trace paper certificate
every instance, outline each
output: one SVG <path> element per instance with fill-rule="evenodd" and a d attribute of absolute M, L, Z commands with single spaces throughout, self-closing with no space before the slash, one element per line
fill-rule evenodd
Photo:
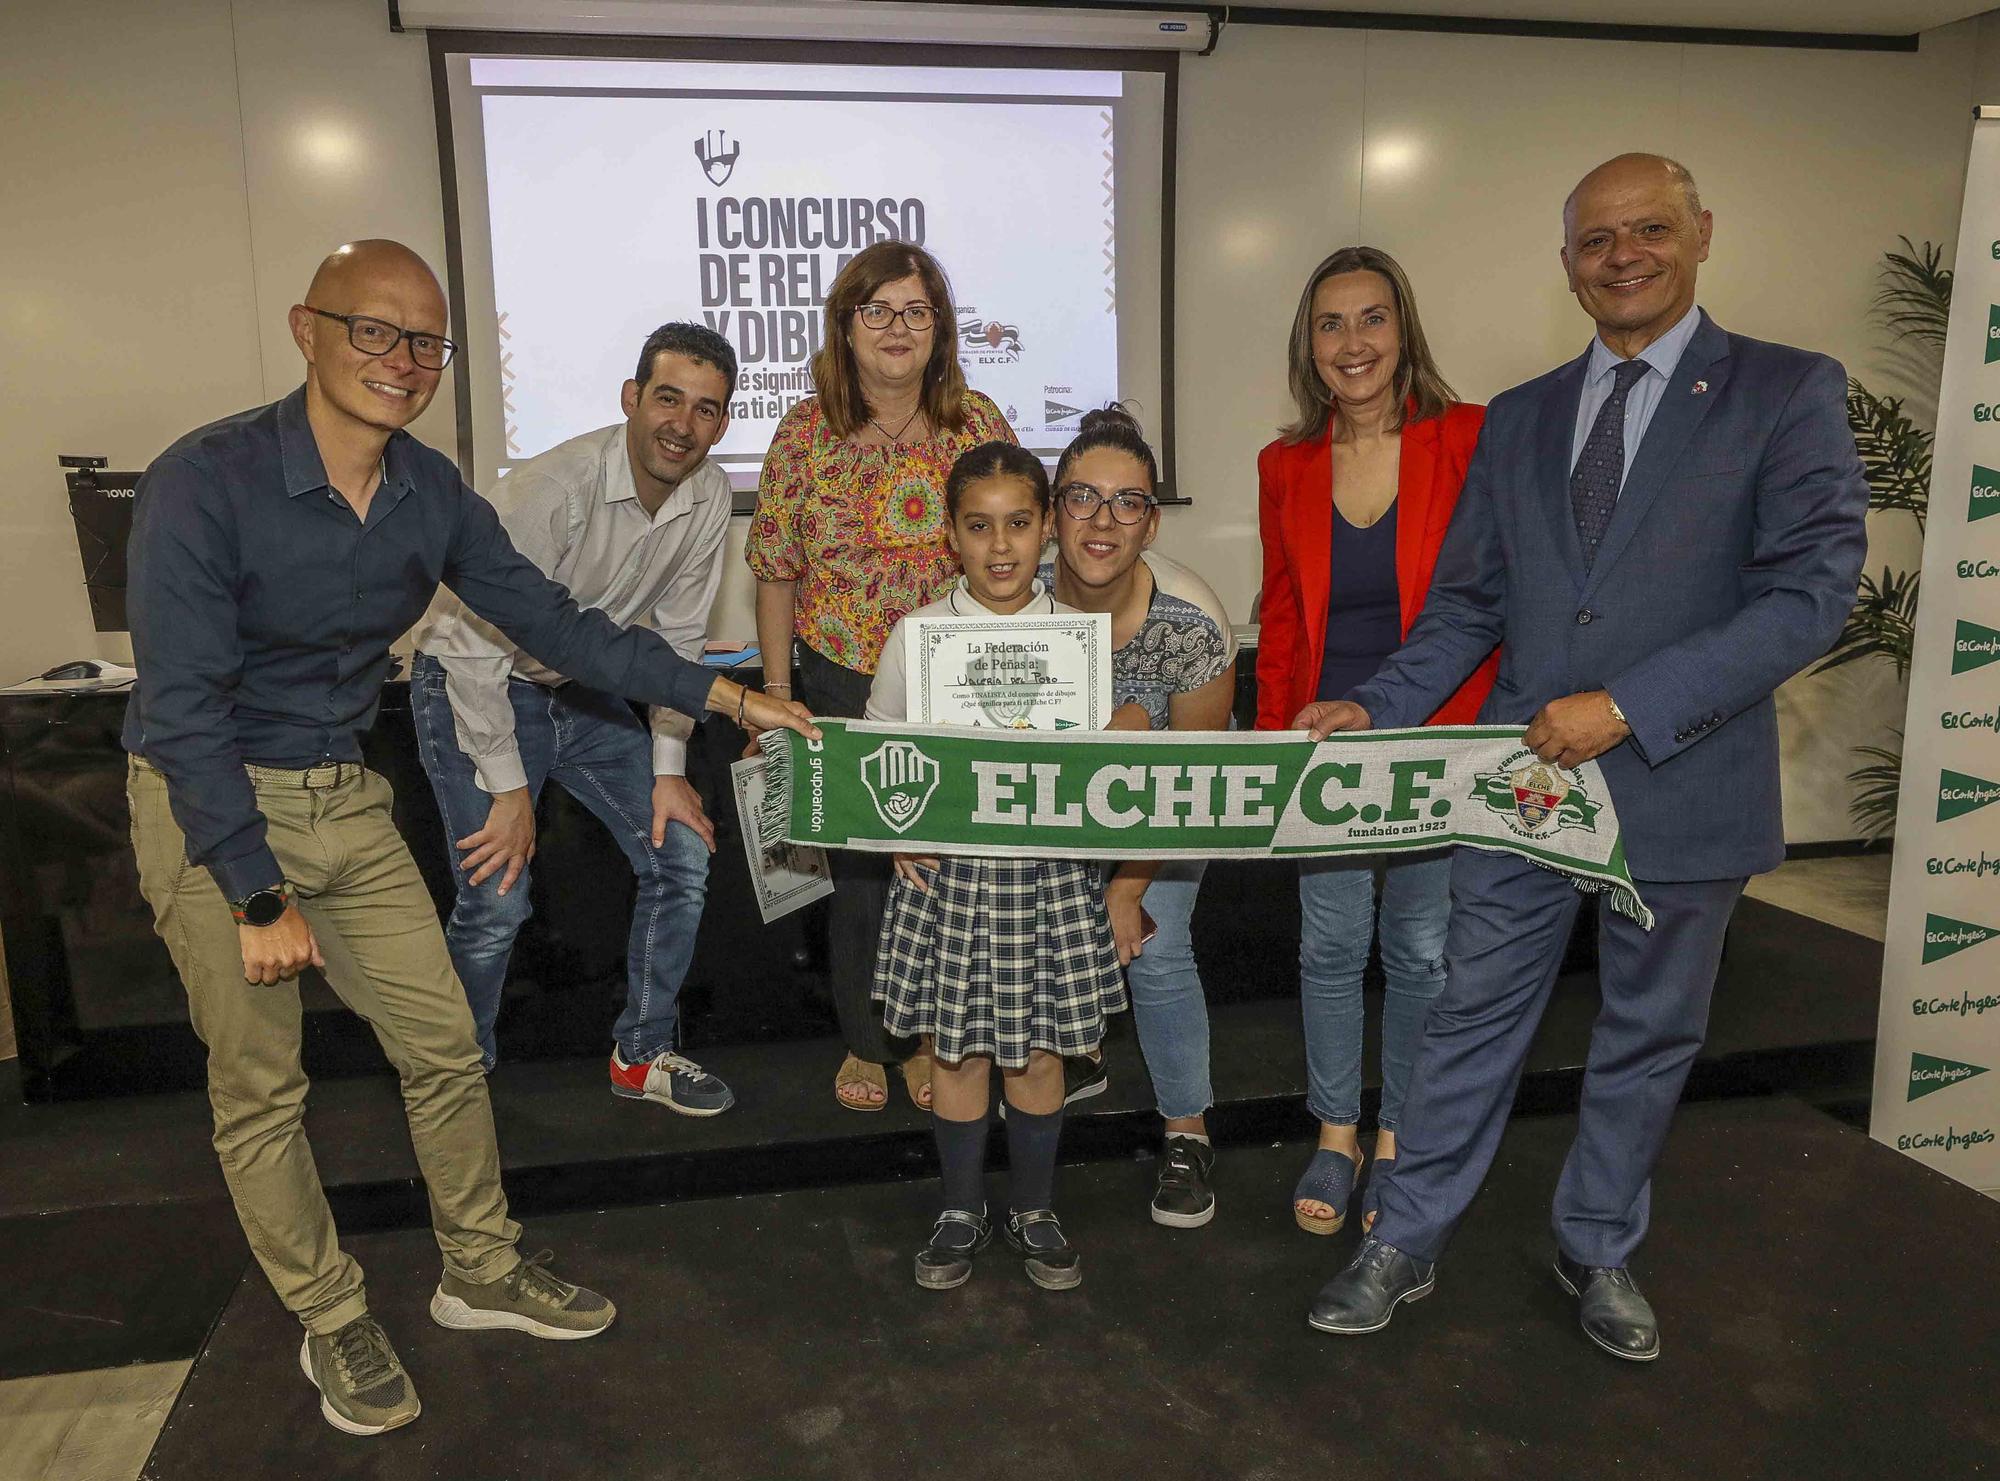
<path fill-rule="evenodd" d="M 767 842 L 759 827 L 767 764 L 761 756 L 737 761 L 731 765 L 732 784 L 752 883 L 763 923 L 767 924 L 834 891 L 825 850 L 815 845 L 789 843 L 780 836 Z"/>
<path fill-rule="evenodd" d="M 905 637 L 911 723 L 1036 730 L 1103 729 L 1111 713 L 1111 654 L 1109 614 L 1075 613 L 1015 617 L 1007 620 L 945 616 L 916 618 L 906 624 Z"/>

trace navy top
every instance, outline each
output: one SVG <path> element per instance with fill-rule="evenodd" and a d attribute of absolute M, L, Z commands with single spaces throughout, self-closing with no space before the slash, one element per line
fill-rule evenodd
<path fill-rule="evenodd" d="M 1328 609 L 1321 671 L 1315 698 L 1321 701 L 1343 699 L 1349 691 L 1370 679 L 1401 642 L 1400 606 L 1395 562 L 1397 506 L 1392 502 L 1387 512 L 1368 528 L 1356 528 L 1332 505 Z"/>
<path fill-rule="evenodd" d="M 360 759 L 359 735 L 372 724 L 390 665 L 390 645 L 423 614 L 441 583 L 541 662 L 596 687 L 700 716 L 714 677 L 649 631 L 620 629 L 600 612 L 579 609 L 564 589 L 514 550 L 491 505 L 463 483 L 450 459 L 399 430 L 386 443 L 382 479 L 364 523 L 330 484 L 307 418 L 304 387 L 281 401 L 216 422 L 181 439 L 151 464 L 138 486 L 129 555 L 127 607 L 138 676 L 127 710 L 122 744 L 163 773 L 190 862 L 207 867 L 231 901 L 281 880 L 245 763 L 291 768 Z"/>

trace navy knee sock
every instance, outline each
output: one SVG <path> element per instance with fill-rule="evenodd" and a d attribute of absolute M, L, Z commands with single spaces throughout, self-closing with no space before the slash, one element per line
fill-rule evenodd
<path fill-rule="evenodd" d="M 933 1129 L 942 1171 L 942 1208 L 981 1213 L 985 1207 L 984 1180 L 988 1117 L 984 1115 L 969 1121 L 954 1121 L 932 1112 Z"/>
<path fill-rule="evenodd" d="M 1064 1116 L 1062 1107 L 1049 1114 L 1032 1114 L 1010 1104 L 1006 1121 L 1010 1164 L 1009 1208 L 1012 1213 L 1052 1208 L 1053 1187 L 1058 1147 Z"/>

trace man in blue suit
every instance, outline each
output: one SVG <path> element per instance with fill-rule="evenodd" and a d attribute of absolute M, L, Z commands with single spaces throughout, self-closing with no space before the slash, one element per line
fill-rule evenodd
<path fill-rule="evenodd" d="M 1659 1355 L 1657 1319 L 1626 1268 L 1648 1225 L 1650 1178 L 1690 1065 L 1702 1042 L 1726 925 L 1748 878 L 1783 858 L 1775 688 L 1829 649 L 1852 605 L 1865 548 L 1866 485 L 1846 419 L 1844 370 L 1828 357 L 1726 333 L 1695 305 L 1697 266 L 1708 257 L 1712 222 L 1686 169 L 1657 155 L 1623 155 L 1587 174 L 1565 203 L 1563 260 L 1571 290 L 1598 328 L 1586 354 L 1492 402 L 1424 609 L 1403 647 L 1346 700 L 1310 706 L 1300 721 L 1314 733 L 1420 724 L 1498 643 L 1503 661 L 1481 723 L 1527 723 L 1523 748 L 1559 768 L 1598 758 L 1618 814 L 1630 869 L 1657 921 L 1652 930 L 1600 908 L 1601 1010 L 1592 1031 L 1577 1132 L 1555 1195 L 1556 1278 L 1577 1299 L 1584 1332 L 1614 1356 L 1643 1362 Z M 1308 1319 L 1319 1330 L 1354 1335 L 1384 1328 L 1398 1304 L 1430 1293 L 1436 1260 L 1489 1168 L 1581 899 L 1566 878 L 1513 856 L 1461 848 L 1453 864 L 1446 988 L 1432 1009 L 1376 1221 L 1350 1264 L 1317 1295 Z"/>

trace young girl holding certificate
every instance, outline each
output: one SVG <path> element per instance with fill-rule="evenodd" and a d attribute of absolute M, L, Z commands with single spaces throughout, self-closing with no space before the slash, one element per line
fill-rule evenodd
<path fill-rule="evenodd" d="M 1089 1054 L 1102 1042 L 1106 1015 L 1128 1006 L 1122 973 L 1095 870 L 1088 862 L 951 856 L 942 860 L 899 855 L 878 947 L 874 991 L 890 1034 L 921 1035 L 934 1058 L 932 1116 L 942 1171 L 942 1212 L 914 1264 L 917 1283 L 933 1290 L 960 1286 L 994 1231 L 983 1192 L 991 1065 L 999 1064 L 1008 1107 L 1009 1199 L 1002 1234 L 1036 1284 L 1051 1289 L 1075 1287 L 1082 1279 L 1080 1261 L 1051 1208 L 1063 1106 L 1062 1056 Z M 907 694 L 903 649 L 905 623 L 924 616 L 989 619 L 1000 633 L 1015 615 L 1064 613 L 1036 576 L 1049 528 L 1052 495 L 1046 473 L 1036 456 L 1010 443 L 988 442 L 957 458 L 946 483 L 947 536 L 966 574 L 944 598 L 906 617 L 889 636 L 865 711 L 869 721 L 901 722 L 919 709 Z"/>

